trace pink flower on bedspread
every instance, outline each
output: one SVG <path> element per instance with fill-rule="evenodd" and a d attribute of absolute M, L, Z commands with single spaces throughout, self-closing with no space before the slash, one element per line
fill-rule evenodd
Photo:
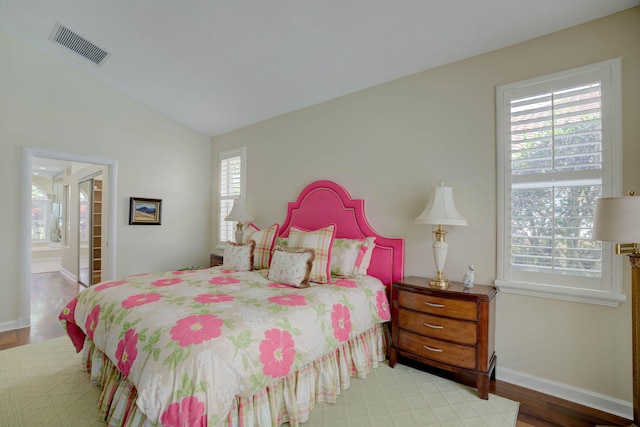
<path fill-rule="evenodd" d="M 177 275 L 182 275 L 195 273 L 198 270 L 177 270 L 179 271 L 174 271 L 170 274 Z"/>
<path fill-rule="evenodd" d="M 179 320 L 176 324 L 170 331 L 172 340 L 177 341 L 179 346 L 185 347 L 191 344 L 199 344 L 203 342 L 220 336 L 222 332 L 223 320 L 217 316 L 212 314 L 201 314 L 187 317 Z"/>
<path fill-rule="evenodd" d="M 355 281 L 347 279 L 339 279 L 334 282 L 331 283 L 334 284 L 334 285 L 347 288 L 357 288 L 357 285 Z"/>
<path fill-rule="evenodd" d="M 352 325 L 350 318 L 350 313 L 349 308 L 341 304 L 333 304 L 333 310 L 331 314 L 332 322 L 332 326 L 334 329 L 334 336 L 338 341 L 343 342 L 348 340 L 351 330 Z"/>
<path fill-rule="evenodd" d="M 229 302 L 234 300 L 233 296 L 225 294 L 200 294 L 194 298 L 195 301 L 203 304 L 214 303 Z"/>
<path fill-rule="evenodd" d="M 271 282 L 266 285 L 273 288 L 291 288 L 291 286 L 278 283 L 275 282 Z"/>
<path fill-rule="evenodd" d="M 138 335 L 134 329 L 128 329 L 124 336 L 118 343 L 116 351 L 117 365 L 119 369 L 125 377 L 128 377 L 132 366 L 138 354 L 137 346 L 138 340 Z"/>
<path fill-rule="evenodd" d="M 121 302 L 121 306 L 126 309 L 128 309 L 150 303 L 155 302 L 163 298 L 163 295 L 156 293 L 148 293 L 144 294 L 139 294 L 131 296 Z"/>
<path fill-rule="evenodd" d="M 178 284 L 183 282 L 183 279 L 177 278 L 169 278 L 165 279 L 160 279 L 152 282 L 151 285 L 158 286 L 168 286 Z"/>
<path fill-rule="evenodd" d="M 94 333 L 97 327 L 99 319 L 100 309 L 100 305 L 96 305 L 91 311 L 87 317 L 85 321 L 85 327 L 86 333 L 92 341 L 94 338 Z"/>
<path fill-rule="evenodd" d="M 279 305 L 286 306 L 302 306 L 307 305 L 306 299 L 303 295 L 293 294 L 269 297 L 268 301 Z"/>
<path fill-rule="evenodd" d="M 384 291 L 378 290 L 376 297 L 376 303 L 378 311 L 378 316 L 382 321 L 386 321 L 390 320 L 390 313 L 388 304 L 388 300 Z"/>
<path fill-rule="evenodd" d="M 212 284 L 219 285 L 236 284 L 240 283 L 240 280 L 234 278 L 229 276 L 218 276 L 209 280 L 209 283 Z"/>
<path fill-rule="evenodd" d="M 102 290 L 121 285 L 126 283 L 128 282 L 124 280 L 120 280 L 120 281 L 107 282 L 96 286 L 94 289 L 96 291 L 102 291 Z"/>
<path fill-rule="evenodd" d="M 160 419 L 162 427 L 207 427 L 207 418 L 205 413 L 204 415 L 204 403 L 194 397 L 185 397 L 179 402 L 172 403 L 162 414 Z"/>
<path fill-rule="evenodd" d="M 295 358 L 294 341 L 290 333 L 284 330 L 275 328 L 265 331 L 265 339 L 261 342 L 259 347 L 260 353 L 260 360 L 263 364 L 263 374 L 274 378 L 288 375 L 292 364 Z"/>

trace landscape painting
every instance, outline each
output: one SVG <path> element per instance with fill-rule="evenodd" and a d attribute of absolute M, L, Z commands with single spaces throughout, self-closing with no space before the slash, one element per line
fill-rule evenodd
<path fill-rule="evenodd" d="M 161 207 L 162 199 L 155 199 L 132 197 L 130 199 L 130 208 L 129 225 L 160 225 L 161 221 Z"/>

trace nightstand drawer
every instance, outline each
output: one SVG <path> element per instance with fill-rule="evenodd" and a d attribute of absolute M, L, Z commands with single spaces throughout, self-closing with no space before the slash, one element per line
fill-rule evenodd
<path fill-rule="evenodd" d="M 408 351 L 420 357 L 433 360 L 455 366 L 468 369 L 476 369 L 476 351 L 475 347 L 456 344 L 422 336 L 405 331 L 400 331 L 398 338 L 398 348 Z"/>
<path fill-rule="evenodd" d="M 400 328 L 425 336 L 456 342 L 463 344 L 475 345 L 477 341 L 477 326 L 475 322 L 451 319 L 410 311 L 400 308 L 399 312 L 398 323 Z"/>
<path fill-rule="evenodd" d="M 223 253 L 211 253 L 210 256 L 210 267 L 221 266 L 223 265 Z"/>
<path fill-rule="evenodd" d="M 401 290 L 398 293 L 400 306 L 414 310 L 437 315 L 469 320 L 477 320 L 477 302 L 471 301 L 457 300 L 408 292 Z"/>

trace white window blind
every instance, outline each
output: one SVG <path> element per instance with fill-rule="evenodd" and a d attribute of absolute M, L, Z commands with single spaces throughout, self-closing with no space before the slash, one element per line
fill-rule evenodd
<path fill-rule="evenodd" d="M 234 241 L 235 224 L 230 221 L 225 221 L 225 218 L 232 209 L 234 200 L 240 198 L 244 195 L 245 187 L 245 179 L 246 147 L 232 150 L 221 153 L 219 158 L 220 178 L 219 201 L 219 246 L 230 240 Z"/>
<path fill-rule="evenodd" d="M 498 87 L 499 157 L 499 231 L 498 284 L 503 290 L 584 301 L 617 304 L 621 297 L 602 294 L 619 294 L 620 287 L 615 282 L 610 245 L 591 239 L 595 199 L 604 195 L 611 195 L 620 178 L 614 179 L 615 164 L 619 163 L 619 137 L 613 114 L 615 93 L 613 81 L 619 61 L 608 61 L 578 69 L 504 86 Z"/>

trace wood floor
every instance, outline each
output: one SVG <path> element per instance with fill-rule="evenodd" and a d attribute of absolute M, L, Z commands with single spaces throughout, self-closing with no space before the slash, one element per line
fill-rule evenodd
<path fill-rule="evenodd" d="M 599 425 L 620 426 L 629 426 L 631 421 L 590 408 L 497 380 L 491 383 L 491 393 L 520 402 L 519 412 L 516 427 L 594 427 Z M 31 305 L 32 319 L 32 327 L 12 331 L 0 332 L 0 350 L 58 337 L 65 334 L 58 320 L 58 315 L 67 302 L 74 298 L 81 288 L 80 284 L 70 281 L 59 272 L 34 274 L 31 277 L 31 285 L 32 301 Z M 469 379 L 456 378 L 462 382 L 469 382 Z"/>

